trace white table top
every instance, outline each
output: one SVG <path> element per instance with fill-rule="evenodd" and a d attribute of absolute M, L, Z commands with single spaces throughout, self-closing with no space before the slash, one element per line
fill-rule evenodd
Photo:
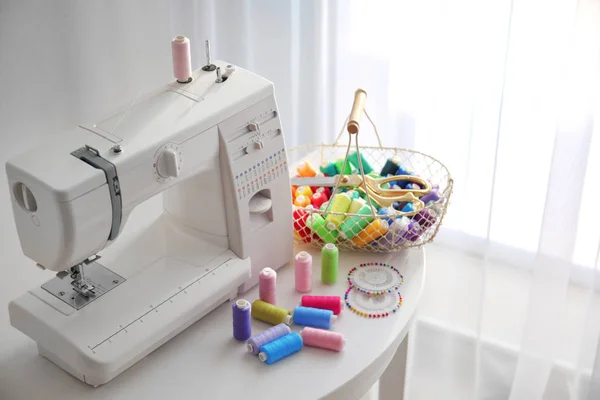
<path fill-rule="evenodd" d="M 346 348 L 340 353 L 315 348 L 305 347 L 298 353 L 271 365 L 262 364 L 256 357 L 247 353 L 244 344 L 232 339 L 232 314 L 229 302 L 221 306 L 106 385 L 94 389 L 79 381 L 37 354 L 36 343 L 9 325 L 7 304 L 12 298 L 36 284 L 35 282 L 3 279 L 0 284 L 0 334 L 0 400 L 55 399 L 210 399 L 315 399 L 324 397 L 342 387 L 346 392 L 364 389 L 351 386 L 364 378 L 366 372 L 377 368 L 386 354 L 393 351 L 409 329 L 419 298 L 425 277 L 425 255 L 422 249 L 392 254 L 340 253 L 340 269 L 337 284 L 328 286 L 320 283 L 320 254 L 316 248 L 305 247 L 313 256 L 313 282 L 312 295 L 338 295 L 343 297 L 347 287 L 346 275 L 351 267 L 361 262 L 376 261 L 387 262 L 397 267 L 404 276 L 405 282 L 401 290 L 404 300 L 403 305 L 395 315 L 383 319 L 369 320 L 356 315 L 345 308 L 332 330 L 343 332 L 347 340 Z M 289 264 L 278 271 L 277 292 L 278 305 L 292 309 L 297 305 L 302 295 L 294 290 L 293 265 Z M 253 321 L 253 335 L 271 327 L 259 321 Z M 258 297 L 258 290 L 257 286 L 242 296 L 251 302 Z M 19 262 L 24 267 L 32 263 L 23 257 Z M 292 325 L 292 330 L 298 332 L 302 327 Z"/>

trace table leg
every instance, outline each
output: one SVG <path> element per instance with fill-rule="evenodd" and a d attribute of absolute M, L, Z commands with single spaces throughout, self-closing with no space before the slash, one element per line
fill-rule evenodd
<path fill-rule="evenodd" d="M 407 360 L 408 348 L 409 334 L 407 334 L 399 346 L 389 365 L 379 380 L 379 400 L 402 400 L 404 397 L 405 381 Z"/>

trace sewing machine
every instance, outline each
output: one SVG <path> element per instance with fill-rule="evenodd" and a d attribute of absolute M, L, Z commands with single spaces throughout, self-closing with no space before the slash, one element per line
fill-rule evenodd
<path fill-rule="evenodd" d="M 171 82 L 137 101 L 119 112 L 78 127 L 6 163 L 15 221 L 23 253 L 43 269 L 57 272 L 56 277 L 9 303 L 10 323 L 37 342 L 39 353 L 85 383 L 96 386 L 109 381 L 218 306 L 257 284 L 259 271 L 265 267 L 278 268 L 293 258 L 290 182 L 284 140 L 272 84 L 258 75 L 224 62 L 216 62 L 194 71 L 190 83 Z M 137 206 L 161 194 L 164 212 L 136 230 L 126 229 L 128 218 Z"/>

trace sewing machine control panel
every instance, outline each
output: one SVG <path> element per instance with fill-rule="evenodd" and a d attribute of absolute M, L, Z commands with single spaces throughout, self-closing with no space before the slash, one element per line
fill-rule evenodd
<path fill-rule="evenodd" d="M 228 150 L 232 163 L 232 176 L 238 200 L 253 196 L 256 192 L 261 190 L 268 184 L 281 177 L 287 177 L 288 167 L 285 146 L 282 134 L 281 127 L 274 98 L 268 98 L 242 112 L 229 120 L 224 122 L 220 128 L 226 139 Z"/>

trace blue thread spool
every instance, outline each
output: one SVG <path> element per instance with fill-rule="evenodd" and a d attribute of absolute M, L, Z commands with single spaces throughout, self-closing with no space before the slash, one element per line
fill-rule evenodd
<path fill-rule="evenodd" d="M 395 175 L 414 175 L 413 171 L 407 168 L 402 165 L 400 165 Z M 412 182 L 404 180 L 403 180 L 395 182 L 403 189 L 406 189 L 406 186 L 410 183 Z"/>
<path fill-rule="evenodd" d="M 301 336 L 297 332 L 292 332 L 273 341 L 262 346 L 258 355 L 259 359 L 266 364 L 272 364 L 301 350 L 303 346 L 303 341 Z"/>
<path fill-rule="evenodd" d="M 414 211 L 414 207 L 412 203 L 406 203 L 406 204 L 402 209 L 401 211 L 404 212 L 410 212 Z"/>
<path fill-rule="evenodd" d="M 395 214 L 395 210 L 391 207 L 387 207 L 379 209 L 378 211 L 378 215 L 387 216 L 381 219 L 384 220 L 388 222 L 388 225 L 391 225 L 393 221 L 393 215 Z"/>
<path fill-rule="evenodd" d="M 330 329 L 332 324 L 337 318 L 331 310 L 327 310 L 298 306 L 294 309 L 293 320 L 295 324 L 308 326 L 325 329 Z"/>

